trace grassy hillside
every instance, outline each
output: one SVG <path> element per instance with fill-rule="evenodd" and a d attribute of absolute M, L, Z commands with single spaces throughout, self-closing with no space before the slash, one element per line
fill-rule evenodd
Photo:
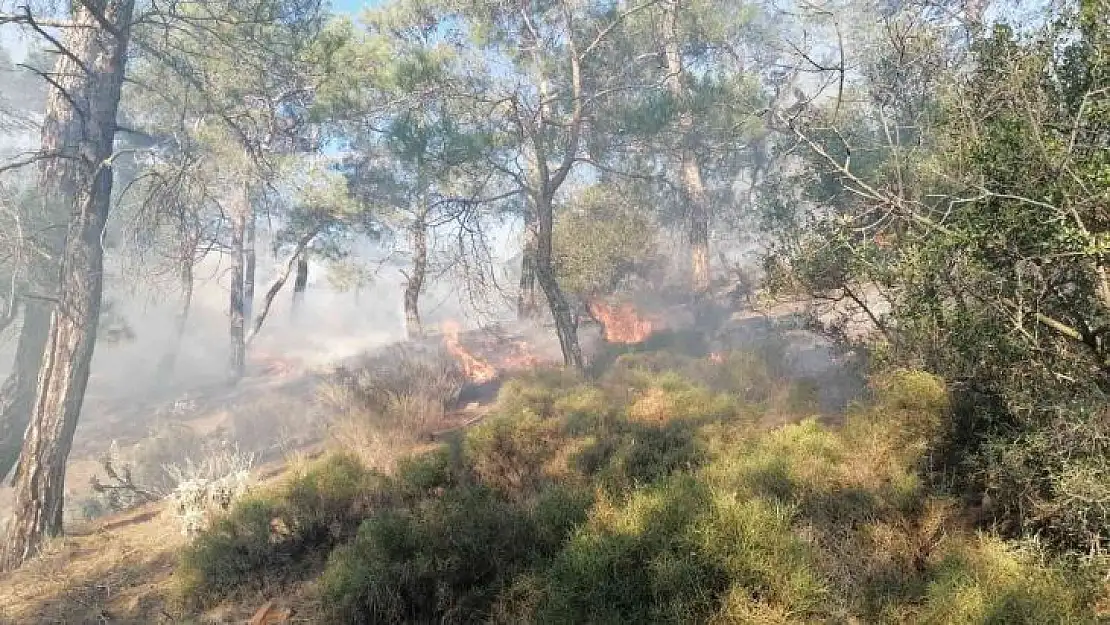
<path fill-rule="evenodd" d="M 302 618 L 330 623 L 786 623 L 821 622 L 962 623 L 1093 623 L 1101 583 L 1078 564 L 1050 560 L 1033 544 L 1011 544 L 976 529 L 977 513 L 929 488 L 922 474 L 933 442 L 946 427 L 948 401 L 942 381 L 914 370 L 890 372 L 873 379 L 869 398 L 833 424 L 805 417 L 814 410 L 813 389 L 803 384 L 774 384 L 761 360 L 738 352 L 713 361 L 657 353 L 622 355 L 592 379 L 546 370 L 507 382 L 485 422 L 425 452 L 401 459 L 390 473 L 367 469 L 356 453 L 340 453 L 294 470 L 283 484 L 249 496 L 183 551 L 175 577 L 181 613 L 198 614 L 209 607 L 298 585 L 314 598 Z"/>

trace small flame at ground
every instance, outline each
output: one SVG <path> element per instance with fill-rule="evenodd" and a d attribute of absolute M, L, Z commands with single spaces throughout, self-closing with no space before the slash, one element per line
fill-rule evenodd
<path fill-rule="evenodd" d="M 615 307 L 603 301 L 595 301 L 590 304 L 590 309 L 596 319 L 601 323 L 605 340 L 611 343 L 622 343 L 627 344 L 640 343 L 649 337 L 654 331 L 653 323 L 648 319 L 642 318 L 631 305 L 626 303 Z"/>
<path fill-rule="evenodd" d="M 465 375 L 471 380 L 477 383 L 486 383 L 497 377 L 497 369 L 488 363 L 473 355 L 462 346 L 459 337 L 460 328 L 457 322 L 449 321 L 442 325 L 445 345 L 448 350 L 458 361 Z"/>
<path fill-rule="evenodd" d="M 708 355 L 708 359 L 713 363 L 720 364 L 724 362 L 724 357 L 723 353 L 719 352 L 713 352 Z"/>

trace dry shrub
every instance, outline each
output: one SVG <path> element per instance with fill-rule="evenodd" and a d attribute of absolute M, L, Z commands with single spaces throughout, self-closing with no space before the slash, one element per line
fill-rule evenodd
<path fill-rule="evenodd" d="M 145 503 L 163 498 L 173 493 L 180 481 L 171 468 L 184 465 L 195 459 L 203 458 L 213 451 L 212 445 L 199 436 L 187 425 L 170 421 L 155 424 L 147 437 L 133 446 L 122 448 L 114 440 L 99 459 L 100 471 L 89 480 L 93 493 L 76 501 L 76 508 L 82 518 L 91 519 L 107 514 L 126 510 Z"/>
<path fill-rule="evenodd" d="M 235 445 L 222 444 L 210 448 L 207 454 L 198 461 L 187 458 L 182 465 L 171 465 L 164 468 L 176 484 L 170 496 L 172 506 L 171 510 L 179 519 L 183 535 L 193 537 L 207 527 L 220 515 L 228 511 L 233 504 L 248 493 L 251 483 L 250 471 L 254 461 L 254 454 L 244 453 Z"/>
<path fill-rule="evenodd" d="M 348 408 L 371 409 L 379 413 L 386 413 L 398 398 L 418 396 L 440 405 L 445 409 L 455 403 L 466 379 L 454 358 L 442 347 L 422 346 L 411 344 L 399 344 L 365 357 L 355 364 L 337 368 L 324 388 L 321 398 L 325 404 L 338 409 Z"/>
<path fill-rule="evenodd" d="M 165 468 L 187 464 L 190 459 L 200 460 L 214 450 L 210 449 L 212 443 L 205 440 L 188 425 L 171 421 L 167 421 L 157 425 L 151 430 L 150 435 L 132 448 L 121 453 L 123 460 L 131 464 L 134 478 L 136 482 L 164 496 L 172 492 L 178 483 L 174 475 L 168 472 Z"/>
<path fill-rule="evenodd" d="M 320 400 L 328 414 L 327 427 L 330 438 L 339 448 L 357 454 L 367 465 L 384 469 L 392 466 L 398 452 L 427 437 L 443 422 L 447 410 L 453 406 L 465 381 L 465 377 L 452 356 L 441 348 L 399 345 L 364 359 L 357 364 L 337 369 L 321 388 Z"/>

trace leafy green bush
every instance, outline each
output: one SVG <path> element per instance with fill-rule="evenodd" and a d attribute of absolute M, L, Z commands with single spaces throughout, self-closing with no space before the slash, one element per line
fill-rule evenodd
<path fill-rule="evenodd" d="M 664 623 L 696 622 L 712 612 L 716 597 L 728 584 L 727 572 L 700 547 L 696 521 L 710 503 L 710 494 L 692 479 L 683 475 L 635 494 L 621 505 L 603 498 L 591 513 L 589 522 L 578 531 L 559 554 L 544 577 L 544 596 L 535 614 L 519 615 L 519 622 Z"/>
<path fill-rule="evenodd" d="M 515 417 L 499 416 L 477 428 L 468 435 L 466 441 L 467 455 L 473 472 L 480 482 L 507 494 L 526 495 L 538 488 L 545 478 L 545 465 L 555 454 L 560 441 L 557 422 L 540 418 L 528 411 Z"/>
<path fill-rule="evenodd" d="M 276 499 L 250 496 L 236 505 L 232 514 L 219 519 L 194 542 L 183 550 L 177 571 L 178 589 L 186 605 L 193 606 L 205 605 L 251 583 L 260 583 L 265 574 L 279 570 L 289 563 L 289 551 L 283 548 L 275 531 L 274 520 L 280 518 L 280 507 Z"/>
<path fill-rule="evenodd" d="M 527 412 L 542 417 L 552 416 L 556 403 L 561 399 L 573 394 L 575 389 L 581 388 L 582 378 L 573 372 L 558 369 L 537 369 L 508 380 L 499 391 L 495 409 L 498 414 L 517 415 Z"/>
<path fill-rule="evenodd" d="M 567 212 L 556 222 L 553 234 L 554 262 L 559 283 L 566 292 L 582 301 L 613 292 L 625 280 L 631 277 L 647 275 L 656 261 L 657 230 L 644 211 L 628 202 L 627 196 L 613 186 L 597 185 L 587 189 L 575 198 L 575 209 Z"/>
<path fill-rule="evenodd" d="M 557 550 L 567 534 L 584 516 L 588 500 L 571 492 L 557 490 L 541 493 L 535 502 L 526 507 L 503 500 L 494 491 L 480 486 L 454 489 L 405 511 L 385 511 L 364 522 L 355 540 L 335 552 L 319 584 L 329 620 L 336 622 L 476 622 L 489 613 L 500 592 L 509 586 L 513 578 Z"/>
<path fill-rule="evenodd" d="M 995 623 L 999 624 L 1074 623 L 1096 623 L 1078 580 L 1070 580 L 1060 571 L 1049 568 L 1040 563 L 1036 553 L 1024 553 L 1005 544 L 996 538 L 984 537 L 977 541 L 972 538 L 964 544 L 952 546 L 932 571 L 922 606 L 912 619 L 919 623 Z"/>
<path fill-rule="evenodd" d="M 332 455 L 310 466 L 267 494 L 251 497 L 235 505 L 230 513 L 218 519 L 183 550 L 177 573 L 180 591 L 187 604 L 201 605 L 233 592 L 241 586 L 260 583 L 283 570 L 327 551 L 353 534 L 375 500 L 380 499 L 385 485 L 383 477 L 368 471 L 351 456 Z"/>

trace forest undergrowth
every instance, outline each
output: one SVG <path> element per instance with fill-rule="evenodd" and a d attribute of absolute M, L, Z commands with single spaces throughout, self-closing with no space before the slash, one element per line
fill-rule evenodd
<path fill-rule="evenodd" d="M 1073 623 L 1098 622 L 1108 594 L 1096 562 L 1054 555 L 1034 542 L 1005 540 L 987 529 L 980 510 L 938 489 L 929 462 L 950 425 L 951 399 L 941 378 L 903 368 L 872 374 L 867 395 L 836 419 L 818 417 L 811 384 L 776 381 L 765 357 L 739 351 L 700 359 L 661 351 L 619 354 L 605 370 L 584 375 L 542 369 L 508 380 L 483 423 L 449 436 L 429 450 L 398 458 L 392 469 L 368 468 L 364 453 L 346 446 L 321 460 L 295 467 L 281 484 L 250 494 L 184 549 L 174 577 L 179 611 L 196 615 L 222 604 L 307 584 L 312 606 L 301 606 L 302 618 L 331 623 Z M 375 427 L 397 422 L 369 416 Z"/>

